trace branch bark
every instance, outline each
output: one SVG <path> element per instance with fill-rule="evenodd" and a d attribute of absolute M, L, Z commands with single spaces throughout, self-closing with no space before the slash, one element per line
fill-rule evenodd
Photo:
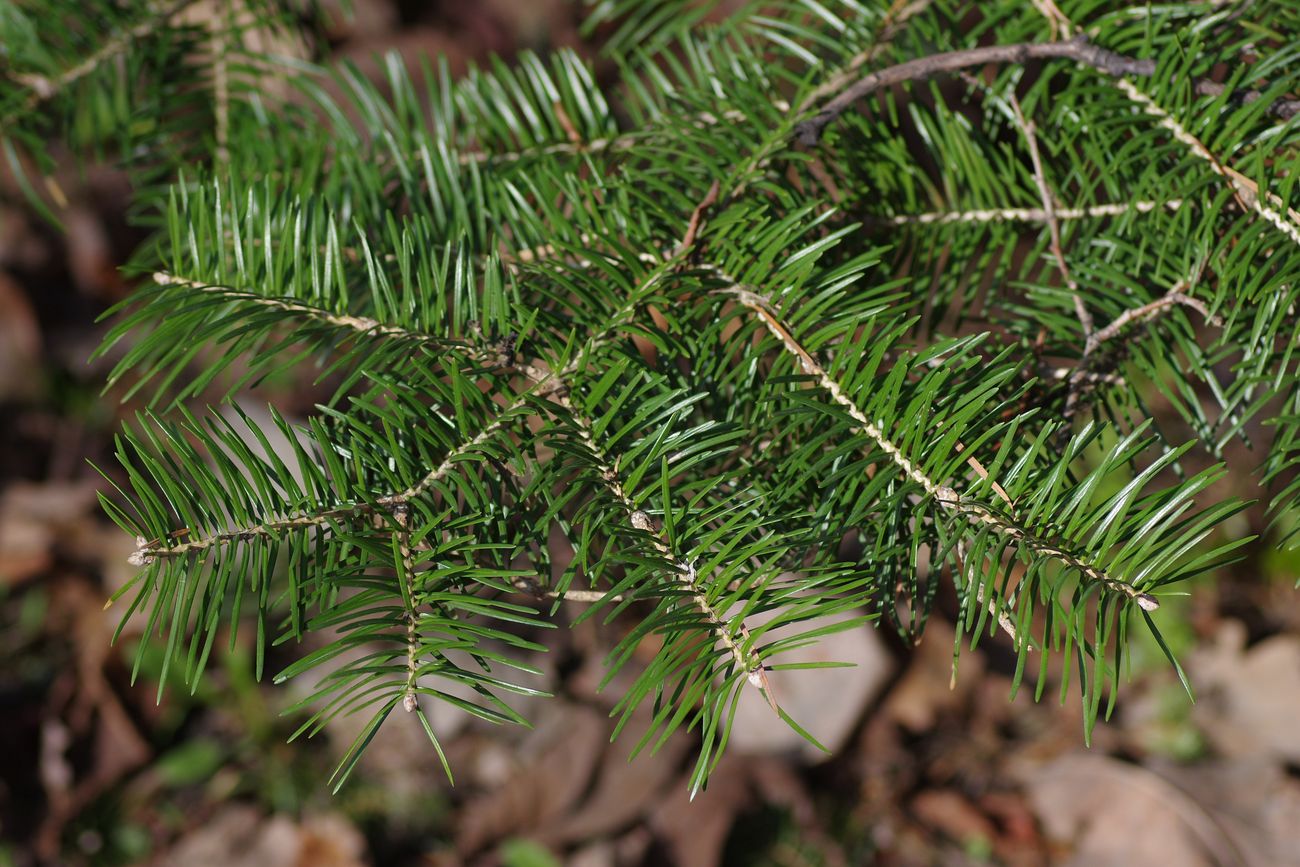
<path fill-rule="evenodd" d="M 1023 63 L 1038 59 L 1071 59 L 1113 76 L 1132 75 L 1151 76 L 1156 70 L 1155 60 L 1134 58 L 1112 52 L 1091 43 L 1082 35 L 1067 41 L 986 46 L 937 54 L 914 59 L 868 74 L 830 100 L 812 117 L 796 125 L 794 133 L 801 143 L 812 146 L 818 142 L 825 128 L 858 100 L 877 91 L 903 82 L 929 79 L 940 74 L 992 64 Z"/>
<path fill-rule="evenodd" d="M 941 74 L 992 64 L 1023 64 L 1031 60 L 1063 59 L 1072 60 L 1116 78 L 1126 75 L 1149 77 L 1156 72 L 1156 60 L 1147 58 L 1136 58 L 1110 51 L 1092 43 L 1084 35 L 1080 34 L 1064 41 L 985 46 L 936 54 L 911 60 L 867 74 L 825 103 L 817 113 L 795 126 L 795 136 L 800 143 L 810 146 L 817 144 L 825 128 L 857 101 L 879 90 L 910 81 L 926 80 Z M 1276 100 L 1269 105 L 1269 113 L 1285 120 L 1300 113 L 1300 100 Z M 1204 79 L 1193 81 L 1193 88 L 1198 95 L 1217 96 L 1223 93 L 1225 85 Z M 1233 96 L 1233 102 L 1247 104 L 1262 98 L 1262 92 L 1253 90 Z"/>

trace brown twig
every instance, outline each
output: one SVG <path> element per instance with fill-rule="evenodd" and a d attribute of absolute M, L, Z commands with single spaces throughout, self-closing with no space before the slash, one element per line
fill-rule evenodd
<path fill-rule="evenodd" d="M 1150 302 L 1125 311 L 1104 327 L 1093 332 L 1088 338 L 1082 359 L 1068 377 L 1066 403 L 1062 415 L 1067 421 L 1073 417 L 1086 386 L 1095 386 L 1107 380 L 1107 371 L 1096 371 L 1094 360 L 1099 352 L 1106 344 L 1115 340 L 1130 326 L 1154 320 L 1178 306 L 1185 306 L 1194 309 L 1208 322 L 1216 327 L 1222 327 L 1222 320 L 1211 312 L 1203 302 L 1187 294 L 1187 289 L 1197 282 L 1200 266 L 1190 280 L 1179 281 L 1162 296 Z"/>
<path fill-rule="evenodd" d="M 702 224 L 703 216 L 706 210 L 717 202 L 720 190 L 720 184 L 719 180 L 714 180 L 705 195 L 691 212 L 686 231 L 674 252 L 674 256 L 680 256 L 694 247 L 699 230 Z"/>
<path fill-rule="evenodd" d="M 1070 59 L 1114 76 L 1135 75 L 1149 76 L 1155 72 L 1155 60 L 1134 58 L 1112 52 L 1091 43 L 1082 34 L 1064 42 L 1030 43 L 987 46 L 941 53 L 915 59 L 869 73 L 831 99 L 812 117 L 795 126 L 795 135 L 801 143 L 812 146 L 818 142 L 825 127 L 857 101 L 879 90 L 909 81 L 925 80 L 940 74 L 992 64 L 1023 63 L 1038 59 Z"/>
<path fill-rule="evenodd" d="M 1040 194 L 1050 236 L 1050 247 L 1061 276 L 1072 295 L 1074 307 L 1086 340 L 1090 338 L 1094 328 L 1094 323 L 1080 292 L 1078 284 L 1073 278 L 1064 255 L 1059 222 L 1056 213 L 1055 198 L 1047 182 L 1039 148 L 1034 123 L 1025 116 L 1015 94 L 1011 91 L 1008 100 L 1026 141 L 1031 160 L 1035 182 Z"/>
<path fill-rule="evenodd" d="M 857 101 L 879 90 L 910 81 L 924 80 L 945 73 L 992 64 L 1025 63 L 1031 60 L 1062 59 L 1073 60 L 1114 77 L 1129 75 L 1148 77 L 1156 72 L 1156 60 L 1147 58 L 1135 58 L 1107 50 L 1091 43 L 1085 35 L 1079 34 L 1064 41 L 985 46 L 941 53 L 913 59 L 867 74 L 832 98 L 814 115 L 796 125 L 795 136 L 802 144 L 810 146 L 817 144 L 825 128 Z M 1300 113 L 1300 100 L 1279 100 L 1270 104 L 1269 113 L 1285 119 Z M 1194 90 L 1200 95 L 1217 96 L 1225 90 L 1222 84 L 1203 79 L 1193 81 Z M 1247 91 L 1234 99 L 1243 103 L 1255 102 L 1264 95 L 1258 91 Z M 842 73 L 815 92 L 831 92 L 830 83 L 841 84 L 846 80 Z M 1048 15 L 1055 27 L 1057 19 Z"/>
<path fill-rule="evenodd" d="M 1267 109 L 1268 113 L 1284 120 L 1290 119 L 1300 113 L 1300 99 L 1282 99 L 1270 103 Z M 1225 85 L 1205 79 L 1195 81 L 1194 90 L 1198 95 L 1217 97 L 1225 91 Z M 1229 99 L 1229 103 L 1245 105 L 1258 101 L 1264 95 L 1256 89 L 1239 94 L 1233 94 Z"/>
<path fill-rule="evenodd" d="M 1167 308 L 1177 305 L 1181 305 L 1193 308 L 1212 325 L 1221 326 L 1222 322 L 1218 317 L 1211 314 L 1204 302 L 1185 294 L 1186 282 L 1180 282 L 1162 297 L 1136 308 L 1125 311 L 1113 321 L 1094 335 L 1097 346 L 1118 336 L 1121 331 L 1130 324 L 1154 318 Z"/>

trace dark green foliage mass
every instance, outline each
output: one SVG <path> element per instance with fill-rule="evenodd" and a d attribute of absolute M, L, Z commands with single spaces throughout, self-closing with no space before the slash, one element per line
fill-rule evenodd
<path fill-rule="evenodd" d="M 525 55 L 455 79 L 434 58 L 416 80 L 394 59 L 381 86 L 353 70 L 279 61 L 244 45 L 250 29 L 303 26 L 273 6 L 243 5 L 216 35 L 178 24 L 178 6 L 66 5 L 39 34 L 32 7 L 4 4 L 8 78 L 0 98 L 6 154 L 38 200 L 42 137 L 55 133 L 119 153 L 141 169 L 140 215 L 157 233 L 139 261 L 143 284 L 115 313 L 106 348 L 119 359 L 111 381 L 143 410 L 119 440 L 121 490 L 104 507 L 139 543 L 126 608 L 147 612 L 148 632 L 170 646 L 171 674 L 193 684 L 216 642 L 254 628 L 259 648 L 317 633 L 328 638 L 275 678 L 315 677 L 303 734 L 354 711 L 372 719 L 339 770 L 340 783 L 390 712 L 417 712 L 437 747 L 420 695 L 499 723 L 523 723 L 510 696 L 529 692 L 538 634 L 566 596 L 623 628 L 606 670 L 635 667 L 615 714 L 653 707 L 646 749 L 683 726 L 699 734 L 698 788 L 719 760 L 739 693 L 758 688 L 784 718 L 768 680 L 788 650 L 873 619 L 914 638 L 940 596 L 954 594 L 967 640 L 997 635 L 1041 694 L 1054 655 L 1066 657 L 1063 689 L 1082 689 L 1087 727 L 1112 709 L 1133 629 L 1156 631 L 1160 597 L 1229 559 L 1243 543 L 1228 520 L 1246 505 L 1215 496 L 1223 474 L 1256 475 L 1282 545 L 1298 541 L 1300 217 L 1296 212 L 1300 12 L 1293 3 L 1120 5 L 1110 3 L 815 0 L 757 3 L 710 24 L 705 3 L 601 1 L 588 10 L 604 54 Z M 272 415 L 275 431 L 210 405 L 281 371 L 330 383 L 333 397 L 304 423 Z M 951 52 L 1054 43 L 990 63 Z M 834 100 L 875 72 L 888 84 L 836 108 Z M 1242 439 L 1256 448 L 1253 463 L 1217 463 Z M 573 554 L 552 564 L 556 530 Z"/>

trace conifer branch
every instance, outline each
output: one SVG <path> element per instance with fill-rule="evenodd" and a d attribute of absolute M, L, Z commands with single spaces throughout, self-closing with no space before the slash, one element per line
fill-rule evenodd
<path fill-rule="evenodd" d="M 157 250 L 163 269 L 120 317 L 105 346 L 132 341 L 111 374 L 185 414 L 179 425 L 153 416 L 119 441 L 123 505 L 105 497 L 108 514 L 136 540 L 136 601 L 171 645 L 199 648 L 249 601 L 263 620 L 288 603 L 281 639 L 340 624 L 328 647 L 289 665 L 293 678 L 348 648 L 370 654 L 321 680 L 309 733 L 339 713 L 374 706 L 371 735 L 396 706 L 418 714 L 434 673 L 480 691 L 531 692 L 488 671 L 462 671 L 438 650 L 446 640 L 497 659 L 483 640 L 542 651 L 514 625 L 543 623 L 512 591 L 642 615 L 608 657 L 609 677 L 644 653 L 647 635 L 665 639 L 615 707 L 624 720 L 654 700 L 648 747 L 684 725 L 700 734 L 696 789 L 717 765 L 731 703 L 751 683 L 784 719 L 765 673 L 780 654 L 838 628 L 826 619 L 909 597 L 917 632 L 941 579 L 956 585 L 964 632 L 1003 631 L 1018 653 L 1080 647 L 1098 662 L 1082 683 L 1088 725 L 1116 675 L 1104 655 L 1168 585 L 1218 566 L 1242 541 L 1201 543 L 1241 506 L 1228 499 L 1189 515 L 1219 469 L 1158 482 L 1189 448 L 1131 420 L 1147 386 L 1114 371 L 1129 354 L 1200 434 L 1236 433 L 1290 373 L 1296 245 L 1279 244 L 1269 226 L 1227 235 L 1203 190 L 1220 180 L 1198 171 L 1164 186 L 1167 155 L 1187 166 L 1186 147 L 1229 183 L 1242 207 L 1300 240 L 1300 218 L 1219 160 L 1156 102 L 1187 91 L 1215 96 L 1215 108 L 1262 98 L 1205 82 L 1156 80 L 1179 41 L 1109 14 L 1085 38 L 1052 0 L 971 8 L 981 40 L 1017 43 L 973 48 L 938 0 L 892 0 L 872 10 L 790 4 L 756 26 L 724 21 L 699 34 L 671 20 L 612 64 L 625 76 L 615 112 L 593 67 L 567 52 L 550 63 L 529 55 L 426 91 L 392 64 L 387 88 L 345 68 L 343 101 L 302 82 L 314 103 L 267 113 L 223 109 L 237 67 L 209 69 L 215 104 L 158 131 L 201 144 L 201 178 L 176 185 Z M 919 138 L 892 137 L 884 121 L 815 153 L 805 148 L 858 99 L 884 100 L 883 89 L 985 65 L 1049 61 L 1044 74 L 1020 77 L 1006 117 L 988 131 L 945 97 L 904 102 Z M 340 384 L 306 430 L 273 415 L 291 458 L 251 419 L 198 421 L 181 406 L 233 372 L 241 384 L 289 361 L 324 360 Z M 579 526 L 572 567 L 592 578 L 592 590 L 554 590 L 542 573 L 473 563 L 472 551 L 535 551 L 557 522 Z M 1290 126 L 1259 130 L 1262 103 L 1213 138 L 1214 149 L 1279 166 L 1295 147 Z M 1233 326 L 1205 351 L 1195 317 L 1154 329 L 1175 355 L 1132 339 L 1181 307 Z M 1103 382 L 1122 387 L 1098 406 L 1124 433 L 1068 424 L 1083 395 Z M 1007 201 L 1033 171 L 1033 206 L 912 213 L 919 201 Z M 1045 259 L 1025 252 L 1025 237 L 1037 236 L 1077 310 L 1040 286 Z M 1209 26 L 1197 31 L 1210 61 L 1231 62 L 1242 43 Z M 872 245 L 826 205 L 826 198 L 866 204 Z M 1070 123 L 1059 151 L 1017 101 Z M 1197 287 L 1191 256 L 1221 263 L 1212 298 Z M 1226 412 L 1211 421 L 1195 378 L 1202 376 Z M 1130 290 L 1118 273 L 1155 285 L 1192 275 L 1168 291 Z M 1151 45 L 1152 59 L 1121 56 L 1100 46 Z M 1272 95 L 1294 80 L 1275 55 Z M 1013 337 L 1007 344 L 971 332 L 972 320 Z M 834 542 L 849 533 L 862 554 L 844 559 Z M 523 721 L 501 700 L 484 717 Z M 1098 87 L 1076 64 L 1122 80 Z M 816 76 L 786 104 L 773 94 Z M 278 594 L 277 553 L 292 565 Z M 1052 368 L 1077 343 L 1077 365 Z"/>
<path fill-rule="evenodd" d="M 24 115 L 99 68 L 104 62 L 126 51 L 139 41 L 152 35 L 170 22 L 171 18 L 198 0 L 174 0 L 169 4 L 151 4 L 146 7 L 141 21 L 109 39 L 96 50 L 76 64 L 53 76 L 32 73 L 10 74 L 11 78 L 29 90 L 28 96 L 0 121 L 0 126 L 6 125 L 13 120 Z"/>
<path fill-rule="evenodd" d="M 517 395 L 477 435 L 455 447 L 441 463 L 404 491 L 382 495 L 372 502 L 361 502 L 315 510 L 305 510 L 286 517 L 193 539 L 173 546 L 164 544 L 167 540 L 147 540 L 137 537 L 137 550 L 128 558 L 132 565 L 144 566 L 157 559 L 180 557 L 230 542 L 273 537 L 282 532 L 327 526 L 332 521 L 347 517 L 370 515 L 381 509 L 387 510 L 422 496 L 453 469 L 457 461 L 495 436 L 526 403 L 530 396 L 547 396 L 562 388 L 564 381 L 582 366 L 590 356 L 610 340 L 614 332 L 629 323 L 642 299 L 670 273 L 682 264 L 693 248 L 699 217 L 693 217 L 684 231 L 683 240 L 674 252 L 646 274 L 642 282 L 632 291 L 621 309 L 600 329 L 593 333 L 568 363 L 558 370 L 533 367 L 532 384 Z M 288 302 L 247 293 L 250 297 L 277 306 Z M 717 197 L 715 185 L 710 187 L 704 201 L 710 202 Z M 365 321 L 344 327 L 366 326 L 361 330 L 371 330 Z M 163 275 L 165 281 L 173 279 L 172 275 Z M 185 280 L 193 288 L 200 287 Z"/>
<path fill-rule="evenodd" d="M 1244 209 L 1252 211 L 1275 227 L 1294 243 L 1300 246 L 1300 213 L 1286 207 L 1280 197 L 1270 191 L 1261 192 L 1256 182 L 1232 168 L 1217 157 L 1195 136 L 1151 97 L 1131 82 L 1119 78 L 1116 82 L 1116 87 L 1147 113 L 1158 120 L 1158 126 L 1167 130 L 1195 156 L 1207 162 L 1214 173 L 1225 179 Z"/>
<path fill-rule="evenodd" d="M 724 290 L 753 312 L 765 327 L 798 362 L 805 373 L 813 378 L 858 424 L 860 430 L 890 458 L 901 475 L 916 484 L 941 507 L 968 520 L 975 526 L 984 525 L 1006 538 L 1021 543 L 1039 555 L 1059 560 L 1088 580 L 1136 601 L 1142 608 L 1149 611 L 1159 607 L 1156 599 L 1084 561 L 1056 542 L 1034 534 L 984 505 L 963 497 L 945 482 L 931 479 L 846 395 L 841 387 L 792 335 L 771 311 L 770 305 L 762 295 L 741 287 Z"/>
<path fill-rule="evenodd" d="M 174 545 L 166 545 L 164 540 L 148 540 L 137 538 L 137 549 L 127 559 L 132 565 L 143 566 L 158 560 L 183 557 L 234 542 L 279 538 L 282 533 L 327 528 L 333 523 L 392 512 L 424 494 L 452 471 L 459 460 L 485 443 L 506 425 L 510 415 L 503 413 L 485 427 L 480 433 L 453 449 L 446 458 L 417 482 L 399 493 L 385 494 L 372 501 L 360 501 L 318 509 L 302 510 L 289 515 L 238 528 L 221 531 Z"/>
<path fill-rule="evenodd" d="M 260 294 L 255 292 L 197 281 L 166 272 L 156 272 L 152 278 L 158 285 L 171 286 L 209 293 L 226 300 L 244 302 L 283 312 L 293 317 L 315 320 L 342 330 L 354 331 L 361 334 L 412 342 L 434 344 L 440 346 L 469 346 L 454 340 L 379 322 L 372 318 L 333 313 L 324 309 L 304 302 Z"/>
<path fill-rule="evenodd" d="M 758 652 L 752 648 L 747 654 L 732 635 L 727 621 L 715 608 L 700 585 L 695 564 L 688 558 L 677 557 L 661 529 L 656 529 L 652 520 L 626 492 L 616 467 L 618 461 L 611 461 L 596 442 L 591 421 L 573 404 L 567 387 L 559 390 L 553 399 L 566 413 L 565 417 L 576 431 L 580 440 L 596 462 L 596 469 L 602 483 L 625 513 L 629 524 L 635 529 L 649 534 L 652 546 L 663 560 L 667 571 L 687 592 L 710 626 L 712 633 L 716 635 L 751 684 L 762 691 L 773 711 L 780 712 Z M 742 618 L 737 628 L 742 641 L 752 646 L 752 637 Z M 716 184 L 712 191 L 716 194 Z"/>
<path fill-rule="evenodd" d="M 1115 86 L 1146 113 L 1157 119 L 1159 126 L 1166 129 L 1195 156 L 1209 163 L 1212 171 L 1227 180 L 1234 194 L 1245 209 L 1256 213 L 1288 237 L 1295 244 L 1300 245 L 1300 213 L 1288 208 L 1278 196 L 1270 191 L 1264 193 L 1267 203 L 1261 201 L 1260 189 L 1254 181 L 1233 169 L 1217 157 L 1173 116 L 1144 91 L 1126 79 L 1115 78 Z M 1068 28 L 1075 28 L 1074 24 L 1056 8 L 1054 13 L 1045 12 L 1042 6 L 1036 6 L 1054 27 L 1063 21 Z M 1194 88 L 1204 95 L 1216 96 L 1222 93 L 1222 85 L 1202 81 L 1194 83 Z M 1245 102 L 1259 98 L 1258 92 L 1248 92 L 1244 97 Z M 1293 114 L 1300 109 L 1287 104 L 1280 107 L 1284 111 Z"/>

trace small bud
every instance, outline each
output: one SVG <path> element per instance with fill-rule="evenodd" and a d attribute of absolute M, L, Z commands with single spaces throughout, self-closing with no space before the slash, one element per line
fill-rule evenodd
<path fill-rule="evenodd" d="M 403 699 L 403 706 L 405 711 L 410 712 L 414 712 L 417 708 L 417 699 L 413 693 L 407 693 Z"/>
<path fill-rule="evenodd" d="M 747 677 L 750 684 L 756 688 L 762 688 L 764 684 L 761 670 L 756 668 L 748 672 Z"/>
<path fill-rule="evenodd" d="M 934 494 L 935 499 L 941 503 L 955 505 L 960 502 L 960 496 L 952 487 L 945 485 L 940 485 L 935 488 Z"/>
<path fill-rule="evenodd" d="M 630 523 L 636 529 L 654 533 L 654 526 L 650 517 L 646 512 L 638 509 L 634 511 L 630 514 Z"/>
<path fill-rule="evenodd" d="M 1152 611 L 1157 610 L 1160 606 L 1159 601 L 1153 596 L 1146 593 L 1142 593 L 1136 597 L 1138 605 L 1145 611 Z"/>
<path fill-rule="evenodd" d="M 156 559 L 152 553 L 148 550 L 148 542 L 143 536 L 136 536 L 136 540 L 137 549 L 128 556 L 127 560 L 130 565 L 140 567 L 150 564 Z"/>

